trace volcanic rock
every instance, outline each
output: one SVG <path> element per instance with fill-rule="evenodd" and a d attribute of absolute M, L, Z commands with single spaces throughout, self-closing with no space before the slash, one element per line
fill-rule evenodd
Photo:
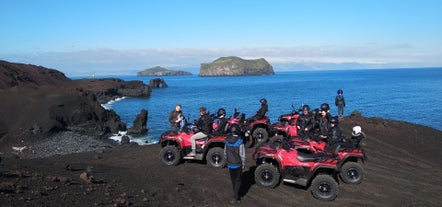
<path fill-rule="evenodd" d="M 128 133 L 129 135 L 138 134 L 138 135 L 145 134 L 147 133 L 147 129 L 146 125 L 148 118 L 148 112 L 146 109 L 142 109 L 134 121 L 132 127 L 128 129 Z"/>
<path fill-rule="evenodd" d="M 164 88 L 168 87 L 168 86 L 164 80 L 165 79 L 158 78 L 154 78 L 156 79 L 151 79 L 149 82 L 150 87 L 153 88 Z"/>
<path fill-rule="evenodd" d="M 12 146 L 23 147 L 48 137 L 52 137 L 58 133 L 68 131 L 97 138 L 101 138 L 113 133 L 126 130 L 126 125 L 114 111 L 104 109 L 101 104 L 118 97 L 127 96 L 150 96 L 151 88 L 140 81 L 126 81 L 111 78 L 105 79 L 91 79 L 71 80 L 59 71 L 38 66 L 0 61 L 0 96 L 2 100 L 0 104 L 0 151 L 10 151 Z M 67 147 L 66 153 L 77 150 Z M 56 136 L 53 138 L 63 138 L 64 136 Z"/>

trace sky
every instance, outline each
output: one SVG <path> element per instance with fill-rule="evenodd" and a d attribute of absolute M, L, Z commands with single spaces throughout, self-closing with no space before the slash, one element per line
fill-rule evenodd
<path fill-rule="evenodd" d="M 246 59 L 264 58 L 273 66 L 275 71 L 298 70 L 389 68 L 442 67 L 442 1 L 434 0 L 222 0 L 75 0 L 0 0 L 0 60 L 38 65 L 59 70 L 68 75 L 79 75 L 134 74 L 138 71 L 156 66 L 160 66 L 172 69 L 199 69 L 201 63 L 208 63 L 225 56 L 236 56 Z"/>

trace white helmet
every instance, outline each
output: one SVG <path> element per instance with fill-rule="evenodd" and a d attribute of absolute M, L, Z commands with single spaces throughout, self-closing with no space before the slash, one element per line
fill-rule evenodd
<path fill-rule="evenodd" d="M 354 130 L 352 132 L 352 136 L 359 136 L 360 135 L 362 130 L 360 126 L 354 126 L 352 130 Z"/>

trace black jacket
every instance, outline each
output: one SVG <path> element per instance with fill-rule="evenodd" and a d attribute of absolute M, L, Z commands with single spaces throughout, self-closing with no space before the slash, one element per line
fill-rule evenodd
<path fill-rule="evenodd" d="M 314 125 L 314 119 L 313 115 L 309 113 L 310 114 L 301 114 L 298 119 L 296 125 L 300 127 L 303 132 L 306 127 L 309 131 L 313 129 Z"/>
<path fill-rule="evenodd" d="M 323 117 L 321 116 L 318 120 L 319 133 L 320 135 L 324 135 L 327 136 L 329 132 L 330 126 L 329 119 L 331 116 L 328 112 L 326 116 L 327 117 Z"/>
<path fill-rule="evenodd" d="M 332 145 L 341 141 L 341 133 L 342 133 L 338 126 L 335 126 L 329 129 L 329 130 L 327 142 L 330 145 Z"/>
<path fill-rule="evenodd" d="M 205 113 L 207 114 L 202 115 L 197 121 L 196 125 L 197 127 L 200 131 L 201 132 L 205 134 L 211 134 L 213 129 L 213 121 L 209 114 Z"/>
<path fill-rule="evenodd" d="M 224 117 L 219 117 L 218 120 L 218 124 L 216 129 L 214 129 L 214 134 L 217 135 L 222 135 L 226 133 L 226 131 L 227 119 Z"/>
<path fill-rule="evenodd" d="M 260 119 L 265 119 L 268 111 L 268 105 L 266 104 L 262 104 L 260 109 L 256 112 L 255 119 L 259 120 Z"/>
<path fill-rule="evenodd" d="M 172 110 L 169 115 L 168 119 L 171 125 L 171 127 L 175 127 L 179 126 L 179 122 L 175 122 L 177 121 L 179 116 L 182 116 L 182 112 L 180 111 Z"/>

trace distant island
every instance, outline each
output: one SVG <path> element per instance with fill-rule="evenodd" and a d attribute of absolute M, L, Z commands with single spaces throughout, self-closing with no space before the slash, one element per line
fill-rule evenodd
<path fill-rule="evenodd" d="M 273 67 L 263 58 L 252 60 L 245 60 L 241 58 L 233 56 L 228 57 L 222 57 L 216 60 L 211 63 L 202 63 L 200 69 L 199 76 L 242 76 L 263 75 L 274 75 Z"/>
<path fill-rule="evenodd" d="M 152 68 L 146 69 L 137 73 L 137 76 L 179 76 L 188 75 L 192 75 L 192 73 L 184 71 L 181 71 L 171 70 L 158 66 Z"/>

